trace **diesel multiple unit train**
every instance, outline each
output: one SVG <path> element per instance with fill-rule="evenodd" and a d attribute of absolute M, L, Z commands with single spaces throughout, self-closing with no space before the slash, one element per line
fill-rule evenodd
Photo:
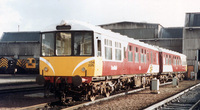
<path fill-rule="evenodd" d="M 59 97 L 61 101 L 65 102 L 67 99 L 67 97 L 73 97 L 74 99 L 82 97 L 87 100 L 95 100 L 96 96 L 101 95 L 109 96 L 112 93 L 121 89 L 128 89 L 136 87 L 142 87 L 150 84 L 150 80 L 155 77 L 162 81 L 166 81 L 176 76 L 180 79 L 184 78 L 183 72 L 184 74 L 187 70 L 186 56 L 180 53 L 141 42 L 132 38 L 115 33 L 90 24 L 77 21 L 68 21 L 56 26 L 51 30 L 43 32 L 41 34 L 42 48 L 41 46 L 40 69 L 40 76 L 37 77 L 36 80 L 39 84 L 45 84 L 45 88 Z"/>

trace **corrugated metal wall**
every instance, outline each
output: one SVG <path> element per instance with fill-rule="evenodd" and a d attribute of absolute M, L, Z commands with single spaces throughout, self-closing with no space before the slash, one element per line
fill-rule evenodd
<path fill-rule="evenodd" d="M 183 29 L 183 52 L 187 57 L 188 65 L 193 65 L 195 68 L 195 72 L 198 72 L 197 58 L 197 56 L 198 58 L 197 53 L 200 49 L 200 13 L 187 13 L 186 16 L 185 23 L 185 27 Z"/>
<path fill-rule="evenodd" d="M 137 39 L 148 39 L 157 38 L 158 37 L 158 33 L 155 33 L 155 29 L 150 29 L 152 28 L 148 29 L 112 29 L 113 32 L 117 32 L 123 35 L 125 35 L 132 38 Z"/>
<path fill-rule="evenodd" d="M 160 31 L 162 27 L 161 25 L 157 24 L 148 23 L 144 23 L 128 22 L 119 22 L 117 23 L 108 24 L 104 25 L 99 25 L 103 28 L 112 30 L 113 32 L 117 32 L 123 35 L 127 35 L 129 37 L 137 39 L 143 39 L 158 38 L 159 35 L 158 34 Z"/>
<path fill-rule="evenodd" d="M 27 55 L 27 58 L 31 56 L 35 58 L 39 58 L 40 54 L 40 43 L 38 42 L 0 42 L 0 56 L 14 56 L 16 58 L 22 57 L 26 57 Z"/>
<path fill-rule="evenodd" d="M 150 44 L 155 45 L 166 48 L 167 49 L 168 49 L 182 53 L 182 38 L 179 38 L 175 39 L 155 39 L 157 40 L 153 39 L 146 39 L 140 40 L 140 41 Z"/>
<path fill-rule="evenodd" d="M 4 32 L 2 36 L 0 41 L 2 42 L 3 40 L 3 42 L 12 41 L 25 41 L 23 42 L 32 41 L 39 41 L 40 43 L 40 32 L 36 31 L 38 32 Z"/>
<path fill-rule="evenodd" d="M 106 29 L 109 29 L 115 32 L 117 32 L 123 35 L 127 35 L 127 36 L 150 44 L 155 45 L 162 47 L 182 53 L 182 42 L 183 28 L 181 27 L 179 27 L 165 28 L 158 24 L 144 23 L 126 22 L 121 22 L 117 23 L 108 24 L 104 25 L 99 25 L 102 27 Z"/>

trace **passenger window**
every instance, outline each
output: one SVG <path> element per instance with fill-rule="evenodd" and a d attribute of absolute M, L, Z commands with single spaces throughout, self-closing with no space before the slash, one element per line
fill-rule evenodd
<path fill-rule="evenodd" d="M 128 61 L 133 61 L 133 53 L 132 50 L 133 52 L 132 46 L 128 46 Z"/>
<path fill-rule="evenodd" d="M 156 53 L 156 64 L 158 64 L 158 53 Z"/>
<path fill-rule="evenodd" d="M 163 54 L 163 64 L 165 64 L 165 54 Z"/>
<path fill-rule="evenodd" d="M 174 59 L 175 62 L 174 62 L 176 66 L 176 61 L 177 63 L 176 58 L 175 56 Z"/>
<path fill-rule="evenodd" d="M 115 60 L 121 60 L 121 43 L 117 42 L 115 42 Z"/>
<path fill-rule="evenodd" d="M 112 60 L 112 41 L 107 39 L 104 39 L 105 51 L 105 59 Z"/>
<path fill-rule="evenodd" d="M 147 62 L 149 62 L 149 52 L 147 50 Z"/>
<path fill-rule="evenodd" d="M 151 52 L 151 63 L 153 63 L 153 52 Z"/>
<path fill-rule="evenodd" d="M 168 64 L 168 55 L 166 55 L 166 64 Z"/>
<path fill-rule="evenodd" d="M 138 47 L 135 47 L 135 61 L 136 63 L 139 62 L 139 58 Z"/>
<path fill-rule="evenodd" d="M 145 64 L 147 61 L 146 58 L 147 60 L 146 55 L 146 50 L 144 50 L 144 60 Z"/>
<path fill-rule="evenodd" d="M 126 48 L 124 46 L 124 59 L 126 59 Z"/>
<path fill-rule="evenodd" d="M 144 59 L 143 50 L 142 48 L 140 52 L 141 59 L 141 63 L 144 63 Z"/>

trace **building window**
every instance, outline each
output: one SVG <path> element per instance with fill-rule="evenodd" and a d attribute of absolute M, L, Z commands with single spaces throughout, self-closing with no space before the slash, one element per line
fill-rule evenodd
<path fill-rule="evenodd" d="M 138 47 L 135 47 L 135 62 L 139 62 L 139 58 Z"/>
<path fill-rule="evenodd" d="M 105 51 L 105 59 L 110 60 L 112 60 L 112 41 L 107 39 L 104 39 Z"/>
<path fill-rule="evenodd" d="M 132 46 L 128 46 L 128 61 L 133 61 L 133 51 Z"/>
<path fill-rule="evenodd" d="M 117 42 L 115 42 L 115 60 L 121 60 L 121 43 Z"/>

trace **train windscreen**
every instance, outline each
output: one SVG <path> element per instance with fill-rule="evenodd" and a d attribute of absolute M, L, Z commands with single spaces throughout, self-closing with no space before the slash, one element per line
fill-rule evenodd
<path fill-rule="evenodd" d="M 89 56 L 93 55 L 93 44 L 92 46 L 93 37 L 91 32 L 58 32 L 54 33 L 46 33 L 42 34 L 42 56 Z"/>
<path fill-rule="evenodd" d="M 54 33 L 46 33 L 42 35 L 42 56 L 53 56 L 54 54 Z"/>

